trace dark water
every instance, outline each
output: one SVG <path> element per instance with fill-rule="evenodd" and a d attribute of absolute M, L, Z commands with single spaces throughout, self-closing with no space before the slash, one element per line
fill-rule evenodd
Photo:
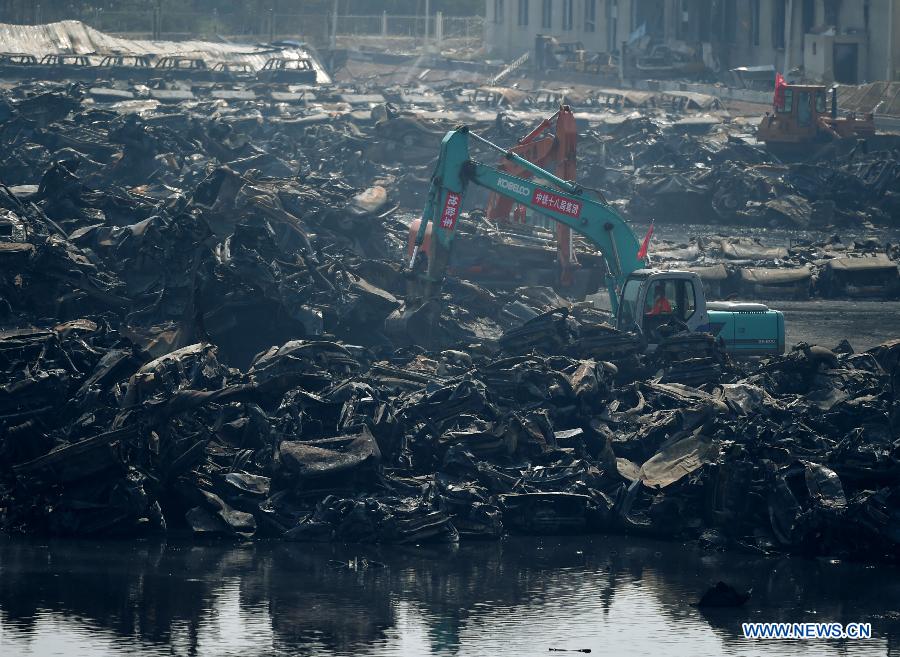
<path fill-rule="evenodd" d="M 167 543 L 0 542 L 0 654 L 7 655 L 476 655 L 549 655 L 549 648 L 592 649 L 592 655 L 900 655 L 900 572 L 896 568 L 800 559 L 775 559 L 701 552 L 678 544 L 611 537 L 586 539 L 514 539 L 450 549 L 338 547 L 275 543 L 243 545 Z M 872 622 L 874 638 L 862 641 L 754 641 L 742 639 L 740 623 L 746 621 Z M 706 586 L 720 578 L 754 590 L 746 607 L 706 616 L 691 605 Z M 357 557 L 378 561 L 384 566 L 353 569 L 340 565 Z"/>

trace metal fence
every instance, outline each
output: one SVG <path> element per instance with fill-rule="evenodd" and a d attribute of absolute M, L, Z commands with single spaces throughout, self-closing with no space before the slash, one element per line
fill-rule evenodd
<path fill-rule="evenodd" d="M 79 9 L 71 6 L 67 9 L 45 8 L 35 2 L 31 11 L 5 16 L 0 11 L 0 21 L 21 22 L 36 24 L 69 19 L 80 20 L 94 28 L 106 32 L 133 35 L 144 35 L 157 38 L 214 37 L 248 37 L 263 40 L 274 38 L 300 38 L 318 45 L 326 45 L 334 31 L 334 16 L 327 14 L 278 13 L 269 11 L 259 13 L 179 12 L 150 9 L 143 11 L 107 11 L 100 9 Z M 477 47 L 483 42 L 484 17 L 444 17 L 440 13 L 430 16 L 390 15 L 385 12 L 379 15 L 338 15 L 336 33 L 338 37 L 405 38 L 421 43 L 426 37 L 433 42 L 452 40 L 454 44 Z"/>
<path fill-rule="evenodd" d="M 469 46 L 479 46 L 483 41 L 484 19 L 480 17 L 445 17 L 440 12 L 433 16 L 390 15 L 385 12 L 381 15 L 347 15 L 338 17 L 337 26 L 337 33 L 339 37 L 355 36 L 360 37 L 402 37 L 423 40 L 427 38 L 433 42 L 440 42 L 446 40 L 458 40 Z"/>

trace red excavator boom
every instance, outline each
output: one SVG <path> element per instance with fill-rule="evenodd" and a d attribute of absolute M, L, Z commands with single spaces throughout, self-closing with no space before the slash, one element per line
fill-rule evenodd
<path fill-rule="evenodd" d="M 576 173 L 577 129 L 574 115 L 568 105 L 563 105 L 557 113 L 542 122 L 510 150 L 525 159 L 547 170 L 553 170 L 554 166 L 556 175 L 564 180 L 575 181 Z M 570 228 L 558 223 L 556 228 L 558 260 L 560 272 L 560 285 L 565 286 L 571 284 L 573 267 L 576 263 Z M 492 192 L 487 204 L 486 215 L 489 220 L 508 221 L 514 204 L 512 199 Z M 498 167 L 500 170 L 522 178 L 530 178 L 532 174 L 510 160 L 503 160 Z M 525 213 L 523 206 L 517 206 L 513 214 L 514 220 L 524 224 Z M 540 138 L 555 120 L 555 135 Z"/>
<path fill-rule="evenodd" d="M 577 129 L 574 116 L 570 108 L 564 105 L 552 116 L 544 120 L 510 150 L 525 159 L 549 171 L 554 171 L 558 177 L 571 181 L 576 180 L 576 157 Z M 575 268 L 577 264 L 573 247 L 571 229 L 556 221 L 558 282 L 563 289 L 573 284 Z M 525 223 L 525 207 L 515 205 L 511 199 L 493 192 L 487 201 L 486 218 L 497 221 Z M 530 178 L 532 173 L 505 158 L 498 166 L 498 170 L 523 178 Z M 411 224 L 408 247 L 411 252 L 420 221 L 416 220 Z M 430 243 L 430 225 L 420 252 L 427 256 Z M 544 135 L 553 126 L 554 134 Z"/>

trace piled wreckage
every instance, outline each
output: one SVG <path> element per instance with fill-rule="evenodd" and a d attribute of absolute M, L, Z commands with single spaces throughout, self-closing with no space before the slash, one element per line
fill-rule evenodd
<path fill-rule="evenodd" d="M 158 109 L 141 117 L 82 102 L 77 87 L 26 94 L 23 86 L 6 97 L 0 131 L 6 154 L 0 168 L 3 237 L 0 243 L 0 367 L 0 526 L 6 533 L 93 536 L 145 534 L 184 530 L 205 536 L 269 536 L 301 541 L 421 542 L 497 538 L 505 533 L 620 532 L 698 540 L 711 546 L 892 560 L 900 551 L 900 340 L 863 353 L 802 345 L 788 355 L 755 364 L 732 364 L 709 335 L 674 334 L 653 354 L 644 353 L 639 339 L 603 324 L 605 314 L 536 286 L 493 292 L 466 280 L 448 280 L 440 346 L 398 348 L 380 330 L 405 290 L 401 266 L 408 227 L 393 216 L 389 189 L 413 183 L 416 172 L 366 158 L 364 134 L 350 118 L 311 122 L 294 117 L 263 122 L 259 113 L 221 103 Z"/>

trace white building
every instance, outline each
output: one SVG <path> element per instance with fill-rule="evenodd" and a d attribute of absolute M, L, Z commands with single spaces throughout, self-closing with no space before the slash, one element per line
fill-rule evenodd
<path fill-rule="evenodd" d="M 774 65 L 779 72 L 801 67 L 805 78 L 854 83 L 897 78 L 900 73 L 900 0 L 486 0 L 486 43 L 495 55 L 512 58 L 534 47 L 537 34 L 551 35 L 561 42 L 581 42 L 588 51 L 608 52 L 617 50 L 633 33 L 649 35 L 660 41 L 681 41 L 710 48 L 719 64 L 720 71 L 739 66 Z"/>

